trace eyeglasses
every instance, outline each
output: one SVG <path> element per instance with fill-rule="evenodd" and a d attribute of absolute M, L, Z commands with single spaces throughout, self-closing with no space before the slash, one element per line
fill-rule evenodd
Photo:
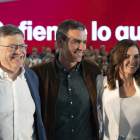
<path fill-rule="evenodd" d="M 25 51 L 27 48 L 28 44 L 22 44 L 20 45 L 11 45 L 7 46 L 1 45 L 0 46 L 5 47 L 7 47 L 10 53 L 11 52 L 15 52 L 18 48 L 22 51 Z"/>

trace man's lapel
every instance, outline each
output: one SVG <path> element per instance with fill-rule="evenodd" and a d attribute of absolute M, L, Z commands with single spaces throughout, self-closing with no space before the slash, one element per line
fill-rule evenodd
<path fill-rule="evenodd" d="M 25 75 L 29 88 L 33 99 L 36 105 L 37 102 L 35 101 L 37 101 L 36 96 L 37 94 L 36 93 L 38 89 L 35 85 L 37 85 L 37 81 L 35 80 L 33 75 L 29 70 L 25 68 Z"/>

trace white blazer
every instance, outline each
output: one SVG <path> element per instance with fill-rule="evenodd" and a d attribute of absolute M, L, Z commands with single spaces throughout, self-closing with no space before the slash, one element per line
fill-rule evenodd
<path fill-rule="evenodd" d="M 119 127 L 120 109 L 120 105 L 119 88 L 119 84 L 117 80 L 116 81 L 116 89 L 114 90 L 109 90 L 108 87 L 105 89 L 103 89 L 103 87 L 108 86 L 107 81 L 107 77 L 101 76 L 103 75 L 98 75 L 97 78 L 97 86 L 96 84 L 97 90 L 97 106 L 101 105 L 100 106 L 102 111 L 103 123 L 103 133 L 102 140 L 118 140 L 119 132 Z M 134 79 L 134 85 L 136 89 L 136 90 L 140 95 L 140 89 L 138 85 L 136 83 Z"/>

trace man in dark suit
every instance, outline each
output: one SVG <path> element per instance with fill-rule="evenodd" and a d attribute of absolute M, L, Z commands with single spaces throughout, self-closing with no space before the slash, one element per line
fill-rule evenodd
<path fill-rule="evenodd" d="M 39 87 L 38 79 L 35 73 L 32 71 L 28 69 L 23 67 L 23 64 L 26 57 L 26 53 L 27 45 L 24 41 L 24 36 L 21 30 L 19 30 L 17 26 L 11 25 L 6 25 L 1 27 L 0 28 L 0 140 L 46 140 L 46 136 L 44 127 L 42 122 L 41 115 L 40 99 L 38 91 L 38 85 Z"/>
<path fill-rule="evenodd" d="M 48 62 L 43 63 L 36 66 L 32 67 L 32 69 L 37 75 L 39 79 L 40 84 L 40 92 L 42 107 L 42 117 L 48 140 L 99 140 L 99 134 L 97 114 L 96 89 L 96 76 L 100 73 L 100 69 L 98 67 L 94 62 L 87 60 L 82 59 L 83 52 L 86 48 L 86 44 L 87 40 L 86 36 L 85 27 L 82 23 L 72 20 L 66 20 L 60 24 L 57 30 L 56 37 L 59 48 L 59 55 L 56 55 L 55 59 Z"/>

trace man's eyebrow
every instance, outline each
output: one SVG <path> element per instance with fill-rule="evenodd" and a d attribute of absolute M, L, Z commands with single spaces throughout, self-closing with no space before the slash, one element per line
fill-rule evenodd
<path fill-rule="evenodd" d="M 74 41 L 82 41 L 78 39 L 73 38 L 75 39 L 71 39 Z"/>
<path fill-rule="evenodd" d="M 25 45 L 23 42 L 22 44 L 18 44 L 21 45 Z M 16 44 L 9 44 L 12 45 L 18 45 Z"/>
<path fill-rule="evenodd" d="M 72 39 L 72 41 L 77 41 L 81 42 L 82 40 L 76 39 Z M 87 42 L 87 38 L 85 41 L 84 39 L 83 42 Z"/>

